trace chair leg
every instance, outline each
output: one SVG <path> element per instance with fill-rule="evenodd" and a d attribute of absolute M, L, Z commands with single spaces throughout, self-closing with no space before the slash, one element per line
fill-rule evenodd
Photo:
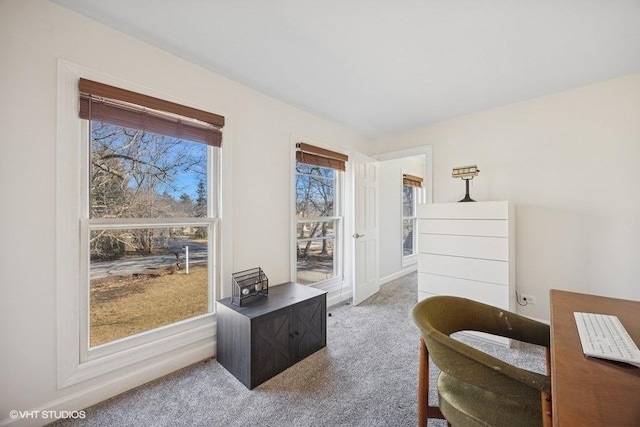
<path fill-rule="evenodd" d="M 552 408 L 552 396 L 544 392 L 541 392 L 542 418 L 543 423 L 543 427 L 551 427 L 553 423 Z M 550 350 L 548 346 L 545 350 L 546 362 L 546 367 L 547 375 L 551 376 L 551 371 Z"/>
<path fill-rule="evenodd" d="M 423 340 L 421 338 L 420 343 L 419 370 L 418 379 L 418 394 L 417 399 L 418 409 L 418 427 L 426 427 L 429 418 L 444 419 L 444 417 L 440 410 L 437 406 L 428 406 L 429 386 L 429 354 Z"/>
<path fill-rule="evenodd" d="M 553 423 L 552 415 L 551 402 L 551 396 L 544 392 L 541 392 L 541 396 L 542 418 L 542 423 L 543 427 L 551 427 Z"/>

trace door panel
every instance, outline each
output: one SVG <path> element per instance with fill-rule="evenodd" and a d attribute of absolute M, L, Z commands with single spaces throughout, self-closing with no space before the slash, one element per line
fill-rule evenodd
<path fill-rule="evenodd" d="M 355 232 L 353 236 L 355 240 L 354 249 L 355 274 L 353 296 L 355 306 L 379 291 L 379 206 L 378 195 L 379 191 L 378 172 L 378 162 L 374 159 L 365 156 L 357 152 L 354 157 L 354 176 L 355 198 L 354 215 L 355 221 L 354 228 Z"/>

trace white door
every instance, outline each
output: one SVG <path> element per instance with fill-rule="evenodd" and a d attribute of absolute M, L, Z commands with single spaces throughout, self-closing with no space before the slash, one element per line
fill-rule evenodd
<path fill-rule="evenodd" d="M 379 187 L 378 176 L 379 166 L 377 161 L 359 153 L 355 153 L 353 164 L 354 168 L 355 203 L 354 214 L 355 221 L 353 238 L 354 242 L 355 261 L 354 275 L 353 304 L 357 305 L 379 291 L 379 203 L 378 199 Z"/>

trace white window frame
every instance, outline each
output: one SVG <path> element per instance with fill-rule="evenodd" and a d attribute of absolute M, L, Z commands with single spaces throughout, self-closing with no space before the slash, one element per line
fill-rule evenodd
<path fill-rule="evenodd" d="M 197 318 L 206 318 L 215 313 L 215 254 L 213 248 L 215 248 L 217 216 L 217 201 L 218 187 L 214 181 L 218 181 L 215 174 L 219 169 L 218 148 L 207 145 L 207 216 L 202 218 L 90 218 L 90 190 L 89 186 L 90 162 L 90 128 L 87 120 L 82 120 L 81 126 L 83 139 L 81 145 L 81 205 L 82 217 L 80 221 L 81 247 L 81 273 L 80 300 L 87 303 L 80 306 L 80 358 L 82 362 L 102 357 L 144 344 L 168 337 L 178 332 L 188 331 Z M 90 308 L 89 304 L 90 270 L 89 236 L 91 231 L 109 228 L 129 229 L 175 227 L 178 226 L 198 226 L 207 227 L 208 250 L 207 254 L 208 276 L 208 310 L 205 314 L 125 337 L 96 346 L 90 347 Z"/>
<path fill-rule="evenodd" d="M 291 195 L 292 203 L 292 219 L 291 223 L 292 235 L 291 266 L 291 281 L 297 282 L 297 244 L 299 240 L 297 237 L 297 228 L 299 223 L 314 222 L 335 221 L 334 230 L 335 235 L 334 240 L 334 266 L 336 274 L 331 278 L 309 284 L 308 286 L 329 290 L 338 285 L 344 283 L 345 243 L 344 235 L 345 229 L 344 209 L 345 201 L 345 171 L 335 170 L 334 207 L 334 215 L 329 217 L 307 218 L 300 220 L 297 217 L 296 206 L 296 192 L 297 162 L 295 154 L 297 143 L 306 141 L 315 146 L 329 150 L 338 152 L 342 152 L 334 147 L 312 142 L 308 139 L 304 139 L 299 137 L 292 137 L 292 191 Z"/>
<path fill-rule="evenodd" d="M 418 224 L 417 217 L 417 209 L 418 199 L 421 193 L 420 189 L 414 186 L 407 186 L 401 181 L 402 188 L 401 191 L 401 225 L 400 230 L 401 244 L 400 251 L 401 249 L 402 267 L 404 268 L 417 263 L 417 242 L 418 232 L 417 228 Z M 410 219 L 413 223 L 413 233 L 412 237 L 413 241 L 413 253 L 408 255 L 404 255 L 404 222 Z M 413 216 L 405 216 L 404 211 L 404 187 L 410 187 L 413 191 Z"/>
<path fill-rule="evenodd" d="M 209 299 L 210 313 L 199 316 L 90 349 L 87 342 L 88 314 L 88 251 L 84 246 L 89 227 L 87 202 L 83 195 L 88 175 L 88 151 L 83 131 L 87 132 L 86 121 L 78 118 L 79 104 L 78 78 L 83 77 L 170 100 L 161 94 L 152 93 L 148 90 L 75 64 L 59 59 L 58 66 L 58 96 L 56 164 L 56 252 L 58 375 L 58 388 L 64 388 L 153 358 L 180 349 L 189 349 L 180 356 L 189 357 L 213 352 L 212 340 L 215 334 L 215 317 L 213 310 L 216 295 L 220 295 L 220 287 L 222 272 L 220 260 L 221 256 L 220 221 L 215 218 L 199 218 L 192 223 L 208 226 L 210 231 L 209 258 L 210 286 Z M 213 149 L 209 164 L 208 194 L 210 215 L 214 214 L 214 207 L 220 206 L 221 161 L 218 149 Z M 143 220 L 136 227 L 176 224 L 171 220 L 153 221 Z M 98 226 L 101 220 L 92 225 Z"/>

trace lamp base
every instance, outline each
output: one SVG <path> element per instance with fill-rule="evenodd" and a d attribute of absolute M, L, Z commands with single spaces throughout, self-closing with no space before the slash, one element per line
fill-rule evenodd
<path fill-rule="evenodd" d="M 469 193 L 469 183 L 470 179 L 464 179 L 464 180 L 466 184 L 466 192 L 465 197 L 461 200 L 458 201 L 460 202 L 475 202 L 475 200 L 471 199 Z"/>

